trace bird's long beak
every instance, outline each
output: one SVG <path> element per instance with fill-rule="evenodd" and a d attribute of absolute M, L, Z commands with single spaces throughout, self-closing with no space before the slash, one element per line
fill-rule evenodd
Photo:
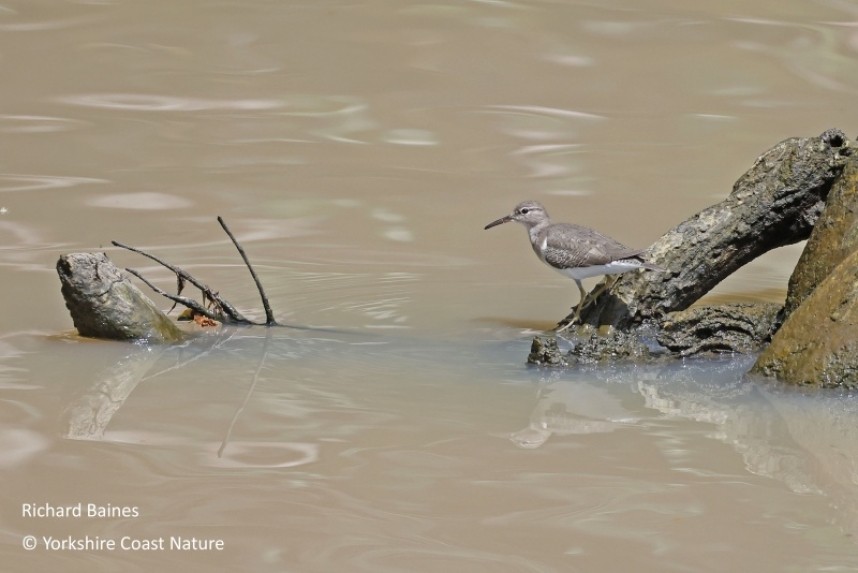
<path fill-rule="evenodd" d="M 507 215 L 490 223 L 484 227 L 484 230 L 487 230 L 498 225 L 512 221 L 513 219 L 511 215 Z"/>

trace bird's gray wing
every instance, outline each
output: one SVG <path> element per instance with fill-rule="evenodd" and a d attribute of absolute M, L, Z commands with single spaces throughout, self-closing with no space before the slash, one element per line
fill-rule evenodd
<path fill-rule="evenodd" d="M 547 263 L 557 268 L 582 267 L 606 264 L 618 260 L 637 257 L 643 250 L 630 248 L 617 241 L 590 228 L 571 224 L 557 224 L 552 226 L 553 232 L 546 234 L 546 245 L 544 256 Z"/>

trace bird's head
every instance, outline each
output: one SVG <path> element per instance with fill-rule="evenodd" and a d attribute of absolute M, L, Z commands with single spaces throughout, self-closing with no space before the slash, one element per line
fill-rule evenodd
<path fill-rule="evenodd" d="M 539 202 L 529 200 L 521 203 L 516 206 L 512 213 L 494 221 L 485 226 L 486 230 L 504 223 L 515 221 L 525 225 L 528 229 L 549 220 L 548 214 L 543 206 Z"/>

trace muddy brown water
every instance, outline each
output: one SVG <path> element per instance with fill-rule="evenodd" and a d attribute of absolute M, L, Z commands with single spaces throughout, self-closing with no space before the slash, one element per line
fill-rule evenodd
<path fill-rule="evenodd" d="M 598 4 L 534 1 L 106 2 L 2 2 L 0 9 L 0 278 L 3 320 L 0 332 L 0 569 L 7 571 L 500 572 L 633 571 L 846 571 L 858 569 L 858 403 L 847 395 L 811 396 L 741 381 L 748 359 L 690 361 L 662 367 L 618 366 L 549 373 L 524 367 L 530 335 L 553 325 L 577 299 L 574 284 L 540 265 L 517 226 L 481 229 L 525 198 L 540 199 L 556 218 L 591 225 L 633 246 L 644 246 L 681 220 L 721 198 L 761 152 L 785 137 L 840 127 L 854 136 L 858 66 L 855 4 L 841 1 L 728 3 L 617 0 Z M 53 268 L 60 253 L 104 248 L 118 264 L 139 268 L 169 288 L 170 276 L 147 261 L 109 247 L 111 238 L 149 249 L 200 276 L 248 313 L 262 314 L 249 278 L 214 220 L 224 215 L 254 261 L 280 320 L 335 330 L 241 329 L 168 350 L 74 338 Z M 708 300 L 781 300 L 800 245 L 768 254 L 721 285 Z"/>

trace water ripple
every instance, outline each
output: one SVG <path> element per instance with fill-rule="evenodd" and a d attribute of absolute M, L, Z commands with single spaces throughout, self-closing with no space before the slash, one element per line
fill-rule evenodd
<path fill-rule="evenodd" d="M 205 460 L 218 467 L 241 468 L 290 468 L 315 462 L 319 460 L 319 445 L 312 443 L 242 442 L 231 442 L 224 449 L 222 456 L 213 458 L 207 455 Z"/>
<path fill-rule="evenodd" d="M 109 93 L 107 94 L 87 94 L 68 96 L 58 98 L 59 102 L 86 107 L 140 111 L 215 111 L 219 110 L 230 111 L 250 111 L 269 110 L 281 108 L 284 104 L 283 100 L 263 99 L 219 100 L 213 99 L 177 97 L 178 96 L 136 94 Z"/>
<path fill-rule="evenodd" d="M 69 18 L 64 20 L 43 21 L 33 22 L 24 22 L 0 24 L 0 32 L 38 32 L 52 30 L 50 31 L 72 28 L 82 24 L 91 22 L 91 18 Z"/>
<path fill-rule="evenodd" d="M 494 110 L 518 112 L 545 116 L 594 121 L 608 119 L 604 116 L 575 110 L 532 105 L 492 105 L 487 107 Z"/>
<path fill-rule="evenodd" d="M 383 140 L 389 143 L 410 146 L 431 146 L 438 145 L 438 141 L 437 136 L 430 131 L 419 129 L 391 129 L 383 136 Z"/>
<path fill-rule="evenodd" d="M 604 116 L 575 110 L 533 105 L 491 105 L 481 109 L 478 113 L 496 114 L 500 116 L 503 122 L 500 128 L 502 132 L 525 140 L 545 142 L 567 141 L 577 136 L 577 129 L 583 124 L 589 124 L 606 119 Z"/>
<path fill-rule="evenodd" d="M 137 193 L 123 193 L 104 195 L 87 200 L 86 204 L 96 207 L 119 209 L 144 210 L 169 210 L 192 207 L 194 203 L 187 199 L 173 195 L 154 192 L 141 192 Z"/>
<path fill-rule="evenodd" d="M 580 163 L 573 160 L 569 156 L 580 154 L 583 146 L 579 144 L 539 144 L 525 146 L 513 152 L 512 155 L 523 161 L 531 170 L 530 177 L 541 178 L 567 176 L 572 175 L 582 170 Z"/>
<path fill-rule="evenodd" d="M 70 131 L 86 124 L 85 122 L 66 118 L 34 115 L 21 115 L 7 114 L 5 115 L 0 115 L 0 132 L 7 133 L 46 133 Z"/>
<path fill-rule="evenodd" d="M 73 187 L 86 184 L 107 183 L 106 179 L 70 176 L 35 175 L 23 174 L 4 174 L 0 176 L 0 192 L 25 191 L 43 190 L 65 188 Z"/>
<path fill-rule="evenodd" d="M 28 429 L 13 427 L 0 428 L 0 467 L 8 468 L 20 465 L 34 456 L 46 450 L 50 443 L 45 437 L 38 433 Z"/>

